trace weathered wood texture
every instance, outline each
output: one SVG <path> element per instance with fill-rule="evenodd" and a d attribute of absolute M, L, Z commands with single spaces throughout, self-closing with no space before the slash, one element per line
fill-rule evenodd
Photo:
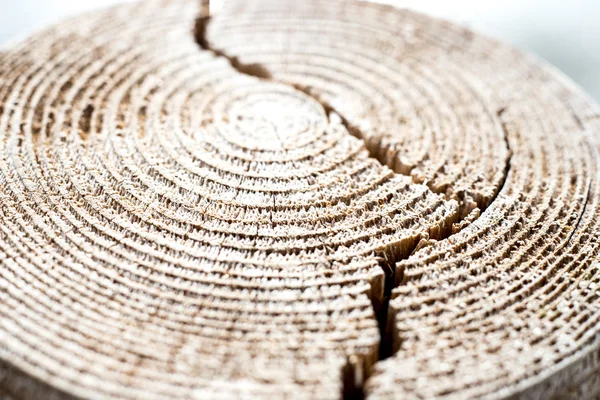
<path fill-rule="evenodd" d="M 209 20 L 194 0 L 150 0 L 68 20 L 0 53 L 0 390 L 9 398 L 338 398 L 364 395 L 368 398 L 595 398 L 599 391 L 600 286 L 599 108 L 559 73 L 508 47 L 463 28 L 408 11 L 349 0 L 230 0 L 219 15 Z"/>

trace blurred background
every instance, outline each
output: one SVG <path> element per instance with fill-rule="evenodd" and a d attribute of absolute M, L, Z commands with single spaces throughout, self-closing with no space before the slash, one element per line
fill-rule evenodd
<path fill-rule="evenodd" d="M 380 2 L 410 8 L 457 22 L 516 46 L 550 62 L 572 78 L 591 95 L 600 101 L 600 0 L 409 0 L 376 0 Z M 81 12 L 118 3 L 125 0 L 0 0 L 0 45 L 11 39 L 24 36 L 36 29 L 65 17 Z"/>

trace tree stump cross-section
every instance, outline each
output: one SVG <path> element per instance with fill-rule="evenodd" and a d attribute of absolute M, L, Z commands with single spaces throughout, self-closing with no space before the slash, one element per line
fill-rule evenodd
<path fill-rule="evenodd" d="M 600 336 L 599 191 L 600 112 L 598 106 L 558 72 L 507 46 L 450 23 L 392 7 L 351 0 L 229 0 L 217 15 L 209 16 L 206 2 L 187 0 L 148 0 L 88 14 L 60 23 L 0 52 L 0 393 L 7 398 L 373 398 L 595 398 L 600 392 L 599 340 Z"/>

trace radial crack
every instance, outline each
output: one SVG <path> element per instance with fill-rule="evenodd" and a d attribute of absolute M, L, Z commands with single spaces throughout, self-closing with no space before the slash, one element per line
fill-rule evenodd
<path fill-rule="evenodd" d="M 203 15 L 196 20 L 195 33 L 196 40 L 202 49 L 209 51 L 218 56 L 228 60 L 232 67 L 242 74 L 256 77 L 262 79 L 268 80 L 272 78 L 271 73 L 263 66 L 259 64 L 245 64 L 239 61 L 239 59 L 226 54 L 221 50 L 211 47 L 206 38 L 206 30 L 211 19 L 210 15 Z"/>
<path fill-rule="evenodd" d="M 390 166 L 380 157 L 382 152 L 369 146 L 362 131 L 349 121 L 344 115 L 336 110 L 332 105 L 325 101 L 309 87 L 289 82 L 277 82 L 285 84 L 309 96 L 321 104 L 328 116 L 334 114 L 340 117 L 341 123 L 350 134 L 363 142 L 371 157 L 379 162 L 382 166 L 390 168 L 394 173 L 411 177 L 414 183 L 424 184 L 433 192 L 444 196 L 446 200 L 456 200 L 459 204 L 459 211 L 455 220 L 449 229 L 441 229 L 439 235 L 428 239 L 443 240 L 458 232 L 465 226 L 474 221 L 495 199 L 503 188 L 509 171 L 512 154 L 509 145 L 507 132 L 503 125 L 504 139 L 508 152 L 502 181 L 494 194 L 486 204 L 469 202 L 464 199 L 457 199 L 435 188 L 431 182 L 418 182 L 408 171 L 398 171 Z M 379 361 L 394 355 L 393 316 L 389 315 L 389 302 L 391 298 L 393 289 L 403 283 L 402 270 L 397 268 L 397 263 L 407 258 L 424 246 L 423 241 L 415 240 L 414 242 L 399 244 L 393 243 L 378 251 L 376 256 L 380 266 L 385 274 L 385 282 L 383 298 L 372 302 L 380 331 Z M 251 76 L 268 81 L 273 81 L 273 77 L 270 71 L 264 66 L 260 64 L 243 64 L 238 57 L 232 56 L 219 49 L 215 49 L 208 41 L 206 35 L 211 18 L 205 11 L 201 17 L 197 19 L 194 32 L 197 42 L 201 48 L 227 60 L 234 69 L 243 74 Z M 344 397 L 349 398 L 362 397 L 362 389 L 345 382 Z M 498 112 L 498 118 L 506 110 L 501 108 Z"/>

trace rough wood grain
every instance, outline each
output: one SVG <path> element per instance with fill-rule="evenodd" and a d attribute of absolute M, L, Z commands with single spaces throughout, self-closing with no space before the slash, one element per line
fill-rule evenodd
<path fill-rule="evenodd" d="M 0 393 L 12 398 L 332 398 L 366 396 L 370 398 L 594 398 L 598 392 L 600 323 L 599 186 L 599 108 L 561 75 L 513 49 L 448 23 L 403 10 L 348 0 L 232 0 L 211 20 L 199 1 L 149 0 L 65 21 L 8 49 L 0 59 Z"/>

